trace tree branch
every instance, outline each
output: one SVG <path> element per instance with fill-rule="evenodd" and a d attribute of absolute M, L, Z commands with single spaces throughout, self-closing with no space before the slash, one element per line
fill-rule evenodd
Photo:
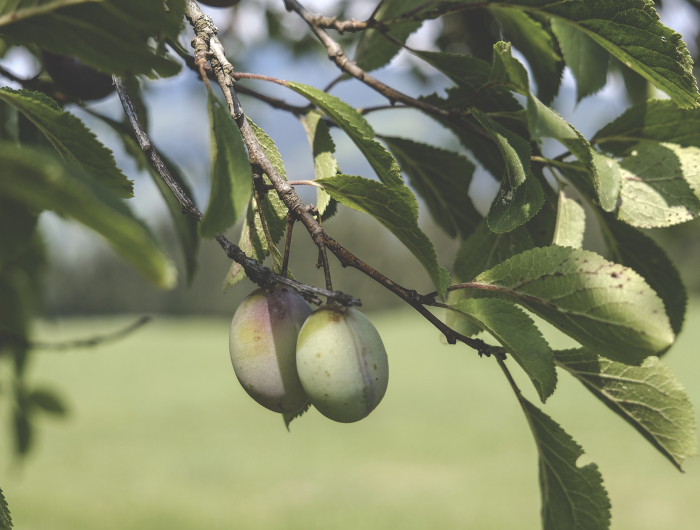
<path fill-rule="evenodd" d="M 223 50 L 216 36 L 217 31 L 210 17 L 204 15 L 195 0 L 187 0 L 186 16 L 198 35 L 193 43 L 199 39 L 210 42 L 210 61 L 229 106 L 230 115 L 237 123 L 249 152 L 250 164 L 258 166 L 265 172 L 280 198 L 286 206 L 291 216 L 303 224 L 320 251 L 325 246 L 338 258 L 343 266 L 352 266 L 370 277 L 397 295 L 413 307 L 445 335 L 449 343 L 454 344 L 457 339 L 485 355 L 491 347 L 479 339 L 474 339 L 461 335 L 442 322 L 423 305 L 425 299 L 415 291 L 407 289 L 397 284 L 362 261 L 347 250 L 325 232 L 311 213 L 315 207 L 305 205 L 289 182 L 280 176 L 265 154 L 253 132 L 241 107 L 233 87 L 234 82 L 232 70 L 227 74 L 219 57 Z"/>
<path fill-rule="evenodd" d="M 261 287 L 270 286 L 279 283 L 286 285 L 298 292 L 308 300 L 314 303 L 321 303 L 317 296 L 323 296 L 334 300 L 344 305 L 361 305 L 361 301 L 339 291 L 331 291 L 304 284 L 277 274 L 246 255 L 241 248 L 232 243 L 224 235 L 220 234 L 214 237 L 228 256 L 243 267 L 249 279 Z M 121 79 L 113 75 L 113 80 L 125 111 L 141 148 L 147 155 L 153 165 L 178 201 L 184 214 L 190 215 L 200 222 L 203 215 L 174 179 L 158 154 L 153 147 L 145 131 L 141 125 L 133 103 Z"/>

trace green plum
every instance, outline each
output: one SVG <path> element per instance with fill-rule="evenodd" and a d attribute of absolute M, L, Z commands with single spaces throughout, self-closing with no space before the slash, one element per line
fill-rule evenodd
<path fill-rule="evenodd" d="M 299 334 L 296 359 L 299 378 L 312 404 L 325 416 L 337 422 L 349 423 L 361 420 L 371 413 L 383 398 L 388 384 L 388 360 L 385 348 L 376 329 L 364 315 L 355 309 L 333 304 L 318 308 L 306 321 Z"/>
<path fill-rule="evenodd" d="M 295 360 L 297 337 L 306 318 L 312 313 L 312 309 L 304 299 L 294 291 L 279 285 L 272 289 L 257 289 L 242 302 L 233 317 L 230 329 L 230 355 L 235 373 L 239 381 L 248 394 L 261 405 L 275 412 L 282 413 L 292 413 L 302 408 L 309 401 L 298 377 Z"/>

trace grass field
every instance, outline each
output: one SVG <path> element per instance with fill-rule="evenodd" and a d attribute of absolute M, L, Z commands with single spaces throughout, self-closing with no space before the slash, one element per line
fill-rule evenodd
<path fill-rule="evenodd" d="M 384 339 L 390 358 L 390 385 L 384 401 L 369 418 L 353 425 L 335 424 L 314 411 L 293 423 L 288 434 L 279 416 L 258 406 L 240 388 L 231 369 L 227 345 L 228 322 L 220 319 L 160 319 L 125 340 L 91 350 L 37 355 L 30 369 L 31 381 L 59 389 L 72 410 L 67 421 L 41 420 L 34 452 L 21 467 L 9 463 L 8 435 L 3 434 L 1 480 L 18 530 L 170 529 L 323 530 L 335 529 L 538 529 L 540 504 L 535 447 L 515 398 L 493 359 L 480 358 L 464 346 L 442 346 L 436 331 L 413 312 L 369 314 Z M 682 475 L 633 429 L 562 372 L 558 390 L 543 409 L 564 427 L 587 451 L 578 464 L 594 461 L 600 466 L 613 506 L 613 530 L 699 529 L 700 525 L 700 459 L 689 460 Z M 695 405 L 700 404 L 700 303 L 693 304 L 683 333 L 666 360 L 686 387 Z M 127 320 L 84 320 L 42 325 L 39 335 L 42 339 L 59 340 L 117 329 Z M 535 392 L 512 361 L 508 361 L 527 397 L 536 404 Z M 554 347 L 569 346 L 568 339 L 551 330 L 545 333 Z"/>

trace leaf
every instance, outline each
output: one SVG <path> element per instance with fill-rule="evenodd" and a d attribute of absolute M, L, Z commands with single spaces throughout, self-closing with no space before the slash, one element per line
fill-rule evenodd
<path fill-rule="evenodd" d="M 580 468 L 575 464 L 584 451 L 556 422 L 522 397 L 521 402 L 537 445 L 539 457 L 539 474 L 542 499 L 542 517 L 544 530 L 603 530 L 609 528 L 611 505 L 596 463 L 590 463 Z"/>
<path fill-rule="evenodd" d="M 260 263 L 262 263 L 268 254 L 260 219 L 256 212 L 254 198 L 249 205 L 247 211 L 238 245 L 247 255 Z M 230 268 L 223 285 L 223 291 L 225 292 L 227 288 L 234 285 L 246 277 L 245 269 L 238 263 L 233 261 Z"/>
<path fill-rule="evenodd" d="M 473 115 L 489 134 L 500 150 L 505 163 L 507 182 L 513 190 L 523 183 L 530 172 L 530 164 L 531 148 L 528 142 L 523 138 L 493 120 L 480 110 L 473 107 L 469 109 Z"/>
<path fill-rule="evenodd" d="M 3 493 L 2 489 L 0 487 L 0 529 L 9 530 L 13 528 L 13 523 L 8 504 Z"/>
<path fill-rule="evenodd" d="M 595 167 L 595 172 L 593 175 L 594 184 L 598 201 L 602 209 L 608 212 L 614 211 L 617 207 L 621 186 L 622 173 L 619 164 L 615 159 L 602 155 L 595 151 L 591 150 L 592 160 Z"/>
<path fill-rule="evenodd" d="M 139 146 L 132 128 L 125 123 L 116 121 L 96 113 L 90 112 L 112 128 L 119 136 L 127 153 L 134 159 L 139 169 L 146 169 L 159 190 L 167 206 L 174 224 L 183 254 L 188 284 L 191 285 L 197 269 L 197 259 L 199 244 L 198 222 L 194 217 L 183 214 L 181 205 L 168 186 L 154 167 L 149 161 L 147 155 Z M 192 191 L 177 165 L 154 146 L 154 150 L 158 152 L 169 173 L 188 197 L 193 197 Z"/>
<path fill-rule="evenodd" d="M 117 167 L 111 151 L 105 147 L 83 123 L 80 119 L 69 113 L 62 111 L 56 102 L 41 92 L 33 92 L 26 90 L 15 90 L 5 87 L 0 89 L 0 98 L 12 105 L 36 125 L 65 160 L 78 162 L 100 183 L 117 191 L 124 198 L 133 197 L 133 183 Z"/>
<path fill-rule="evenodd" d="M 467 282 L 472 280 L 481 273 L 510 258 L 534 247 L 532 240 L 525 227 L 520 227 L 510 232 L 499 234 L 492 232 L 488 227 L 485 221 L 482 221 L 472 234 L 464 241 L 457 253 L 453 268 L 455 277 L 461 282 Z"/>
<path fill-rule="evenodd" d="M 420 50 L 408 49 L 411 53 L 419 57 L 430 64 L 449 78 L 459 86 L 468 88 L 477 89 L 488 83 L 491 67 L 487 62 L 473 56 L 467 55 L 458 55 L 439 52 L 433 52 Z"/>
<path fill-rule="evenodd" d="M 307 404 L 299 410 L 293 413 L 284 413 L 282 414 L 286 429 L 290 432 L 289 426 L 293 420 L 305 414 L 311 407 L 311 403 L 307 401 Z"/>
<path fill-rule="evenodd" d="M 20 202 L 39 208 L 52 210 L 60 215 L 72 218 L 101 234 L 117 253 L 159 287 L 170 288 L 176 283 L 176 270 L 146 225 L 136 218 L 126 204 L 121 201 L 115 192 L 95 182 L 76 166 L 68 166 L 42 150 L 4 145 L 0 144 L 0 158 L 3 170 L 0 174 L 0 193 Z"/>
<path fill-rule="evenodd" d="M 67 408 L 56 395 L 49 391 L 39 389 L 31 392 L 28 397 L 29 403 L 38 407 L 48 413 L 63 416 L 67 414 Z"/>
<path fill-rule="evenodd" d="M 673 143 L 685 147 L 700 147 L 700 109 L 687 109 L 679 108 L 674 102 L 667 100 L 649 100 L 632 107 L 619 117 L 605 126 L 595 134 L 592 140 L 609 152 L 619 156 L 624 154 L 640 141 L 649 141 Z"/>
<path fill-rule="evenodd" d="M 526 179 L 524 184 L 513 190 L 505 179 L 490 208 L 486 218 L 489 228 L 496 233 L 506 233 L 518 227 L 534 217 L 542 207 L 545 201 L 541 185 L 533 175 Z"/>
<path fill-rule="evenodd" d="M 13 415 L 14 419 L 15 451 L 18 456 L 26 455 L 31 447 L 33 440 L 33 427 L 24 411 L 20 409 L 16 409 Z"/>
<path fill-rule="evenodd" d="M 582 248 L 585 229 L 585 212 L 583 208 L 577 201 L 567 198 L 562 190 L 559 195 L 556 226 L 552 244 L 565 247 Z"/>
<path fill-rule="evenodd" d="M 390 186 L 358 176 L 339 175 L 313 181 L 321 186 L 338 202 L 354 209 L 371 215 L 390 231 L 407 247 L 422 264 L 430 276 L 440 296 L 444 299 L 449 282 L 449 273 L 439 265 L 433 244 L 418 226 L 418 204 L 411 191 L 405 186 Z"/>
<path fill-rule="evenodd" d="M 312 149 L 312 154 L 314 158 L 315 178 L 331 177 L 341 172 L 337 162 L 333 154 L 335 151 L 335 146 L 328 127 L 322 119 L 322 115 L 316 111 L 310 111 L 305 117 L 301 118 L 302 123 L 307 133 Z M 317 188 L 317 206 L 319 213 L 323 216 L 330 204 L 332 199 L 323 189 Z"/>
<path fill-rule="evenodd" d="M 482 220 L 471 235 L 464 241 L 457 253 L 453 267 L 454 276 L 458 283 L 471 281 L 480 273 L 517 254 L 534 247 L 531 237 L 525 227 L 519 227 L 512 231 L 502 234 L 497 234 L 489 229 L 486 221 Z M 446 314 L 446 324 L 457 332 L 470 337 L 480 332 L 481 328 L 472 321 L 456 312 L 448 310 Z M 471 298 L 477 295 L 480 291 L 469 289 L 459 289 L 448 293 L 448 304 L 456 304 L 461 300 Z"/>
<path fill-rule="evenodd" d="M 557 51 L 556 42 L 550 31 L 544 28 L 542 24 L 525 13 L 491 6 L 488 10 L 496 19 L 507 36 L 516 48 L 523 53 L 532 71 L 538 87 L 538 98 L 546 104 L 550 104 L 558 92 L 565 64 Z"/>
<path fill-rule="evenodd" d="M 355 61 L 359 67 L 368 72 L 386 65 L 400 51 L 400 47 L 387 39 L 378 31 L 374 29 L 363 31 L 355 53 Z M 379 21 L 393 19 L 424 4 L 424 0 L 383 0 L 374 18 Z M 421 22 L 410 22 L 399 24 L 389 26 L 388 35 L 401 42 L 405 42 L 409 35 L 420 27 Z"/>
<path fill-rule="evenodd" d="M 17 255 L 22 253 L 30 245 L 37 226 L 38 216 L 33 212 L 24 204 L 13 201 L 0 195 L 0 270 Z"/>
<path fill-rule="evenodd" d="M 499 84 L 504 86 L 523 95 L 529 94 L 529 80 L 527 72 L 522 64 L 511 56 L 511 47 L 510 43 L 502 42 L 497 42 L 494 46 L 494 58 L 489 80 L 493 84 Z"/>
<path fill-rule="evenodd" d="M 651 81 L 681 107 L 688 108 L 697 106 L 698 94 L 696 82 L 692 74 L 692 60 L 681 35 L 661 24 L 651 0 L 621 0 L 615 3 L 604 0 L 578 0 L 570 2 L 554 2 L 550 0 L 508 0 L 506 7 L 552 17 L 565 22 L 586 34 L 627 66 Z"/>
<path fill-rule="evenodd" d="M 599 215 L 602 232 L 608 246 L 611 250 L 615 261 L 633 269 L 642 276 L 663 301 L 672 328 L 675 334 L 679 334 L 682 328 L 685 316 L 687 300 L 687 293 L 679 273 L 673 263 L 653 239 L 636 229 L 620 221 L 615 220 L 611 214 Z"/>
<path fill-rule="evenodd" d="M 99 2 L 88 0 L 73 0 L 69 2 L 57 0 L 19 0 L 3 2 L 0 6 L 0 31 L 14 43 L 43 48 L 57 54 L 77 57 L 82 63 L 104 72 L 119 75 L 130 71 L 134 74 L 170 76 L 179 73 L 180 67 L 175 61 L 160 55 L 148 43 L 149 38 L 163 37 L 177 38 L 184 24 L 185 0 L 168 0 L 168 12 L 164 8 L 163 2 L 155 0 L 103 0 Z"/>
<path fill-rule="evenodd" d="M 560 19 L 552 19 L 552 28 L 557 38 L 567 64 L 571 69 L 577 83 L 577 102 L 587 96 L 595 93 L 604 87 L 607 81 L 608 64 L 610 60 L 609 52 L 592 38 L 575 26 Z"/>
<path fill-rule="evenodd" d="M 262 197 L 263 211 L 273 242 L 276 244 L 281 238 L 285 234 L 287 222 L 286 218 L 288 210 L 286 206 L 275 191 L 271 191 Z M 287 180 L 285 168 L 281 156 L 277 147 L 273 140 L 259 127 L 248 118 L 248 122 L 252 129 L 266 156 L 282 179 Z M 264 179 L 265 184 L 271 185 L 271 182 L 266 175 Z"/>
<path fill-rule="evenodd" d="M 663 302 L 638 273 L 631 269 L 605 260 L 595 253 L 564 247 L 552 246 L 526 251 L 479 275 L 474 281 L 474 287 L 485 289 L 522 305 L 543 318 L 593 352 L 618 362 L 635 365 L 641 364 L 646 357 L 664 352 L 671 346 L 675 338 L 664 310 Z"/>
<path fill-rule="evenodd" d="M 377 174 L 381 182 L 390 186 L 403 184 L 398 166 L 393 156 L 379 143 L 373 139 L 375 135 L 373 130 L 363 117 L 352 107 L 339 99 L 313 87 L 288 81 L 288 87 L 305 97 L 312 103 L 318 107 L 336 123 L 354 142 L 366 158 Z"/>
<path fill-rule="evenodd" d="M 490 298 L 472 298 L 458 302 L 454 308 L 465 315 L 494 337 L 518 363 L 531 379 L 543 403 L 555 390 L 557 378 L 552 351 L 533 321 L 523 310 L 505 300 Z"/>
<path fill-rule="evenodd" d="M 696 424 L 692 404 L 682 386 L 677 380 L 671 370 L 656 357 L 649 357 L 640 367 L 633 367 L 604 359 L 583 348 L 553 352 L 557 364 L 569 372 L 607 406 L 631 425 L 680 470 L 684 460 L 697 454 Z"/>
<path fill-rule="evenodd" d="M 211 159 L 212 183 L 209 202 L 200 226 L 200 234 L 204 237 L 212 237 L 223 232 L 235 224 L 242 215 L 253 192 L 252 172 L 247 151 L 240 131 L 228 112 L 218 101 L 213 92 L 208 91 L 208 107 L 211 130 Z"/>
<path fill-rule="evenodd" d="M 459 235 L 464 238 L 471 234 L 481 220 L 481 216 L 474 207 L 469 194 L 469 188 L 475 167 L 467 158 L 456 153 L 406 139 L 381 136 L 398 161 L 404 172 L 408 174 L 412 186 L 425 201 L 435 221 L 452 237 Z"/>
<path fill-rule="evenodd" d="M 674 144 L 663 143 L 659 144 L 646 143 L 621 162 L 621 201 L 618 213 L 618 218 L 634 226 L 645 228 L 669 226 L 688 221 L 696 217 L 700 212 L 700 149 L 693 147 L 684 148 Z"/>

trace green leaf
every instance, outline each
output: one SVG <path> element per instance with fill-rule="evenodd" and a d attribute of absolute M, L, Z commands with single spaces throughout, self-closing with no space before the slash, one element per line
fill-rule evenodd
<path fill-rule="evenodd" d="M 505 300 L 490 298 L 473 298 L 461 301 L 454 306 L 456 310 L 465 315 L 494 337 L 518 363 L 531 379 L 543 403 L 555 390 L 557 378 L 552 351 L 533 321 L 523 310 Z"/>
<path fill-rule="evenodd" d="M 26 250 L 31 243 L 33 234 L 34 234 L 37 226 L 38 216 L 33 212 L 24 204 L 13 201 L 0 195 L 0 270 L 16 256 Z"/>
<path fill-rule="evenodd" d="M 527 72 L 524 67 L 518 60 L 513 58 L 511 54 L 511 44 L 504 42 L 497 42 L 494 46 L 494 59 L 489 79 L 489 83 L 502 85 L 523 95 L 529 94 L 529 80 Z"/>
<path fill-rule="evenodd" d="M 14 90 L 6 87 L 0 89 L 0 98 L 12 105 L 36 125 L 65 160 L 78 162 L 100 183 L 117 191 L 122 197 L 133 197 L 133 183 L 117 167 L 112 154 L 78 118 L 67 112 L 62 111 L 54 101 L 43 93 L 24 90 Z"/>
<path fill-rule="evenodd" d="M 612 253 L 614 261 L 633 269 L 642 276 L 663 301 L 672 328 L 675 334 L 679 334 L 682 328 L 685 316 L 687 300 L 687 293 L 679 273 L 673 263 L 653 239 L 636 229 L 622 222 L 618 221 L 610 214 L 599 215 L 602 232 L 606 242 Z"/>
<path fill-rule="evenodd" d="M 510 259 L 479 275 L 474 281 L 476 288 L 484 288 L 522 305 L 543 318 L 584 346 L 605 357 L 625 364 L 640 365 L 647 356 L 663 353 L 672 345 L 675 337 L 664 311 L 663 302 L 638 273 L 628 268 L 605 260 L 595 253 L 564 247 L 553 246 L 529 250 Z"/>
<path fill-rule="evenodd" d="M 614 2 L 603 0 L 577 0 L 569 2 L 555 2 L 549 0 L 509 0 L 503 0 L 504 7 L 517 9 L 552 17 L 565 22 L 586 34 L 623 63 L 652 82 L 671 97 L 681 107 L 688 108 L 697 106 L 698 94 L 696 82 L 692 74 L 692 60 L 681 35 L 661 24 L 652 0 L 621 0 Z"/>
<path fill-rule="evenodd" d="M 489 228 L 496 233 L 505 233 L 513 230 L 534 217 L 541 209 L 545 201 L 543 190 L 537 179 L 532 174 L 523 184 L 514 190 L 510 186 L 508 182 L 504 180 L 499 191 L 492 204 L 486 218 Z"/>
<path fill-rule="evenodd" d="M 200 234 L 204 237 L 212 237 L 223 232 L 235 224 L 242 215 L 253 192 L 252 172 L 247 151 L 241 133 L 225 107 L 220 104 L 213 92 L 208 91 L 208 107 L 211 130 L 211 155 L 212 183 L 209 202 L 200 226 Z"/>
<path fill-rule="evenodd" d="M 538 98 L 546 104 L 550 104 L 558 92 L 564 67 L 564 62 L 558 53 L 554 37 L 539 21 L 535 20 L 526 13 L 514 10 L 509 10 L 492 6 L 488 9 L 498 22 L 508 38 L 525 57 L 532 71 L 538 87 Z"/>
<path fill-rule="evenodd" d="M 500 150 L 505 163 L 507 182 L 511 188 L 515 189 L 525 182 L 527 175 L 531 174 L 530 167 L 531 148 L 529 144 L 526 140 L 495 121 L 478 109 L 471 106 L 470 111 L 473 115 L 489 134 Z"/>
<path fill-rule="evenodd" d="M 474 207 L 469 194 L 469 188 L 475 167 L 467 158 L 456 153 L 406 139 L 380 136 L 397 159 L 402 170 L 408 174 L 411 185 L 425 201 L 435 221 L 452 237 L 459 235 L 463 238 L 472 233 L 481 220 L 481 216 Z"/>
<path fill-rule="evenodd" d="M 187 281 L 190 286 L 197 269 L 197 259 L 199 244 L 198 221 L 192 216 L 183 214 L 181 205 L 168 186 L 154 167 L 149 161 L 147 155 L 139 146 L 132 128 L 126 124 L 89 111 L 92 115 L 97 117 L 112 128 L 119 136 L 127 153 L 132 156 L 140 170 L 146 169 L 158 188 L 168 208 L 175 227 L 182 251 L 187 277 Z M 192 191 L 177 165 L 154 146 L 154 150 L 158 153 L 173 178 L 188 197 L 193 197 Z M 139 111 L 139 119 L 142 115 Z"/>
<path fill-rule="evenodd" d="M 38 389 L 31 392 L 28 397 L 29 403 L 39 408 L 48 413 L 60 416 L 65 416 L 67 412 L 67 408 L 55 394 L 47 390 Z"/>
<path fill-rule="evenodd" d="M 567 64 L 571 69 L 577 83 L 577 101 L 597 92 L 604 87 L 607 81 L 607 73 L 610 56 L 608 52 L 592 38 L 575 26 L 560 19 L 552 19 L 552 28 L 557 38 Z"/>
<path fill-rule="evenodd" d="M 595 134 L 592 140 L 609 152 L 619 156 L 625 154 L 635 145 L 641 141 L 649 141 L 673 143 L 685 147 L 695 146 L 700 148 L 700 109 L 687 109 L 679 108 L 674 102 L 667 100 L 650 100 L 636 105 L 627 110 L 624 114 L 608 124 Z"/>
<path fill-rule="evenodd" d="M 658 144 L 647 143 L 641 145 L 620 163 L 621 169 L 621 201 L 618 213 L 618 218 L 634 226 L 645 228 L 669 226 L 688 221 L 696 217 L 700 212 L 700 149 L 693 147 L 681 147 L 674 144 L 662 143 Z"/>
<path fill-rule="evenodd" d="M 525 227 L 519 227 L 512 231 L 502 234 L 496 234 L 489 229 L 486 221 L 482 220 L 471 235 L 464 241 L 457 253 L 453 267 L 454 277 L 458 283 L 470 281 L 482 272 L 515 255 L 535 247 L 531 238 Z M 467 336 L 472 336 L 482 330 L 472 321 L 456 312 L 448 310 L 446 314 L 446 324 L 457 332 Z M 448 293 L 448 304 L 456 304 L 461 300 L 471 298 L 477 295 L 479 291 L 468 289 L 459 289 Z"/>
<path fill-rule="evenodd" d="M 596 463 L 590 463 L 580 468 L 575 464 L 584 451 L 556 422 L 522 397 L 521 402 L 537 445 L 539 458 L 539 474 L 542 499 L 542 517 L 544 530 L 604 530 L 609 528 L 611 505 Z"/>
<path fill-rule="evenodd" d="M 158 287 L 169 288 L 176 283 L 176 271 L 147 226 L 137 219 L 125 203 L 121 201 L 115 192 L 97 183 L 76 166 L 66 166 L 55 157 L 39 149 L 21 148 L 0 144 L 0 158 L 3 170 L 0 174 L 0 193 L 20 202 L 42 209 L 52 210 L 63 216 L 74 219 L 101 234 L 118 254 L 141 272 Z"/>
<path fill-rule="evenodd" d="M 424 60 L 444 74 L 460 87 L 467 87 L 475 90 L 486 84 L 489 80 L 491 66 L 485 61 L 469 55 L 457 55 L 440 52 L 432 52 L 412 49 L 408 48 L 410 52 Z"/>
<path fill-rule="evenodd" d="M 282 414 L 286 429 L 289 431 L 289 426 L 293 420 L 305 414 L 312 406 L 310 402 L 309 402 L 301 409 L 293 413 L 284 413 Z"/>
<path fill-rule="evenodd" d="M 351 138 L 366 158 L 377 174 L 381 182 L 390 186 L 402 184 L 400 170 L 393 156 L 379 143 L 373 139 L 375 135 L 373 130 L 363 117 L 352 107 L 339 99 L 313 87 L 289 81 L 288 87 L 302 95 L 319 108 L 327 115 Z"/>
<path fill-rule="evenodd" d="M 13 523 L 8 504 L 3 493 L 2 489 L 0 487 L 0 529 L 9 530 L 13 528 Z"/>
<path fill-rule="evenodd" d="M 54 53 L 78 58 L 82 63 L 104 72 L 119 75 L 126 73 L 167 76 L 175 75 L 181 68 L 176 62 L 159 54 L 148 42 L 149 38 L 168 37 L 176 40 L 184 24 L 185 0 L 168 0 L 168 12 L 159 0 L 103 0 L 99 2 L 87 0 L 74 0 L 69 3 L 59 0 L 18 0 L 3 2 L 0 6 L 0 31 L 14 43 L 47 49 Z"/>
<path fill-rule="evenodd" d="M 322 120 L 322 115 L 316 111 L 310 111 L 305 117 L 301 118 L 302 123 L 307 133 L 312 149 L 312 154 L 314 158 L 315 178 L 331 177 L 341 172 L 334 155 L 335 146 L 328 127 L 326 123 Z M 323 189 L 317 188 L 317 206 L 319 213 L 323 216 L 330 204 L 332 199 Z"/>
<path fill-rule="evenodd" d="M 275 191 L 271 191 L 262 197 L 263 211 L 273 242 L 278 243 L 282 236 L 285 234 L 287 222 L 286 218 L 288 210 L 286 206 Z M 286 171 L 279 151 L 274 142 L 265 132 L 248 118 L 248 122 L 250 125 L 267 158 L 272 164 L 276 172 L 286 181 Z M 264 184 L 272 185 L 266 174 L 264 178 Z"/>
<path fill-rule="evenodd" d="M 582 248 L 585 229 L 585 212 L 583 208 L 577 201 L 567 198 L 562 190 L 559 195 L 557 215 L 554 238 L 552 244 L 565 247 Z"/>
<path fill-rule="evenodd" d="M 680 470 L 683 460 L 697 455 L 696 423 L 692 405 L 682 386 L 677 380 L 671 370 L 656 357 L 649 357 L 640 367 L 633 367 L 604 359 L 583 348 L 554 352 L 556 363 L 570 373 L 607 406 L 631 425 Z"/>
<path fill-rule="evenodd" d="M 597 197 L 600 205 L 602 209 L 608 212 L 614 211 L 617 208 L 618 198 L 620 194 L 622 174 L 619 163 L 615 159 L 602 155 L 595 151 L 591 150 L 592 160 L 595 167 L 595 172 L 588 171 L 592 174 Z"/>
<path fill-rule="evenodd" d="M 464 241 L 457 253 L 453 268 L 455 277 L 460 282 L 467 282 L 472 280 L 481 273 L 510 258 L 527 250 L 534 248 L 533 242 L 525 227 L 520 227 L 510 232 L 499 234 L 492 232 L 488 227 L 485 221 L 482 221 L 472 234 Z"/>
<path fill-rule="evenodd" d="M 359 67 L 366 71 L 370 71 L 386 65 L 400 51 L 400 47 L 387 39 L 378 31 L 374 29 L 368 29 L 362 33 L 355 55 L 355 61 Z M 374 18 L 379 21 L 393 19 L 424 4 L 424 0 L 383 0 Z M 420 27 L 421 22 L 409 22 L 400 24 L 390 25 L 388 35 L 401 42 L 405 42 L 409 35 Z"/>
<path fill-rule="evenodd" d="M 390 186 L 358 176 L 339 175 L 313 181 L 321 186 L 338 202 L 354 209 L 371 215 L 391 232 L 412 252 L 425 268 L 432 280 L 440 296 L 444 299 L 449 282 L 449 273 L 439 265 L 433 244 L 418 226 L 418 204 L 412 192 L 405 186 Z"/>

